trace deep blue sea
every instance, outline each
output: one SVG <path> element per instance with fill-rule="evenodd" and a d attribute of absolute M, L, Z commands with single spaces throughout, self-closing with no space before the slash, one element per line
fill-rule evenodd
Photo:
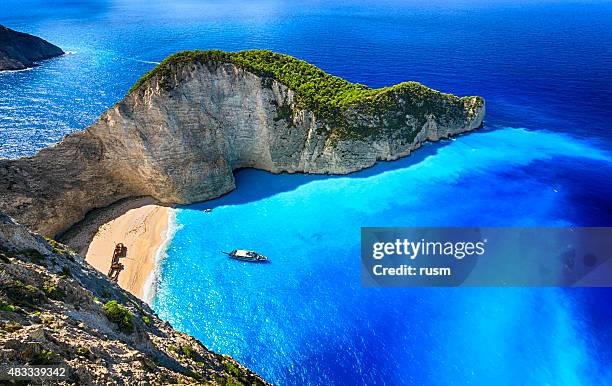
<path fill-rule="evenodd" d="M 154 309 L 177 328 L 194 335 L 213 350 L 231 355 L 276 384 L 345 384 L 612 385 L 612 289 L 380 289 L 360 288 L 359 234 L 361 226 L 612 226 L 612 4 L 604 1 L 342 1 L 334 2 L 312 1 L 67 1 L 3 0 L 0 6 L 0 24 L 42 36 L 71 53 L 31 70 L 0 74 L 0 157 L 23 157 L 60 140 L 65 134 L 84 128 L 124 95 L 134 81 L 166 56 L 181 49 L 239 49 L 267 48 L 303 58 L 338 76 L 376 88 L 411 79 L 457 95 L 482 95 L 487 101 L 486 127 L 482 131 L 426 146 L 408 158 L 347 176 L 272 175 L 255 169 L 236 172 L 238 189 L 220 199 L 177 209 L 176 233 L 161 264 Z M 254 265 L 227 260 L 219 251 L 237 248 L 255 249 L 269 256 L 272 264 Z"/>

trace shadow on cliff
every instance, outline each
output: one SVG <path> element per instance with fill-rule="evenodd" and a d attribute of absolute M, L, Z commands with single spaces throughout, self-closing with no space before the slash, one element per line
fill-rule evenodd
<path fill-rule="evenodd" d="M 345 178 L 366 178 L 389 171 L 408 167 L 419 163 L 429 156 L 436 154 L 440 148 L 450 143 L 451 139 L 433 143 L 428 142 L 409 156 L 393 161 L 380 161 L 370 168 L 346 175 L 321 175 L 297 173 L 293 174 L 276 174 L 261 170 L 249 168 L 239 169 L 234 172 L 236 183 L 236 189 L 218 198 L 206 201 L 177 207 L 188 208 L 194 210 L 204 210 L 226 205 L 239 205 L 258 201 L 285 192 L 290 192 L 301 186 L 317 180 Z M 57 236 L 57 240 L 68 245 L 79 254 L 86 255 L 89 245 L 100 226 L 124 214 L 132 209 L 151 204 L 161 205 L 158 201 L 150 197 L 130 197 L 114 203 L 104 208 L 95 208 L 89 211 L 82 220 L 73 225 L 65 232 Z"/>
<path fill-rule="evenodd" d="M 427 142 L 409 156 L 393 161 L 380 161 L 370 168 L 346 175 L 323 175 L 295 173 L 274 174 L 266 171 L 250 168 L 239 169 L 234 172 L 236 183 L 236 189 L 218 198 L 202 202 L 176 207 L 202 211 L 226 205 L 239 205 L 259 201 L 278 194 L 292 191 L 303 185 L 320 180 L 347 178 L 360 179 L 367 178 L 390 171 L 409 167 L 418 164 L 430 156 L 436 155 L 441 148 L 451 143 L 455 138 L 433 142 Z M 83 220 L 79 221 L 62 234 L 57 236 L 58 240 L 68 245 L 80 254 L 85 255 L 88 247 L 95 234 L 100 226 L 122 215 L 131 209 L 151 204 L 161 205 L 158 201 L 150 197 L 131 197 L 119 201 L 105 208 L 95 208 L 88 212 Z M 496 130 L 494 127 L 479 129 L 479 132 Z"/>
<path fill-rule="evenodd" d="M 366 178 L 389 171 L 408 167 L 419 163 L 429 156 L 435 155 L 440 148 L 450 143 L 451 140 L 444 140 L 434 143 L 428 142 L 409 156 L 393 161 L 380 161 L 370 168 L 346 175 L 327 175 L 305 174 L 298 173 L 294 174 L 285 173 L 276 175 L 266 171 L 249 168 L 238 169 L 234 172 L 236 183 L 236 189 L 218 198 L 181 207 L 196 210 L 204 210 L 227 205 L 239 205 L 257 201 L 285 192 L 293 191 L 300 186 L 314 181 L 341 178 Z"/>

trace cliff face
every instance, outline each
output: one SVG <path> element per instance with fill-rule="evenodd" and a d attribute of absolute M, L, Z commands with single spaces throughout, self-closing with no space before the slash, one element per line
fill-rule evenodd
<path fill-rule="evenodd" d="M 102 115 L 99 121 L 83 131 L 68 136 L 57 146 L 45 149 L 32 158 L 0 161 L 0 208 L 28 227 L 47 235 L 57 235 L 79 220 L 92 208 L 104 207 L 126 197 L 150 196 L 163 203 L 188 203 L 211 199 L 235 189 L 232 170 L 245 167 L 264 169 L 275 173 L 292 172 L 345 174 L 371 166 L 378 160 L 392 160 L 409 154 L 427 140 L 433 141 L 481 127 L 484 115 L 484 101 L 478 97 L 459 98 L 439 93 L 416 84 L 350 103 L 334 116 L 319 117 L 300 95 L 273 76 L 263 76 L 256 71 L 230 62 L 209 60 L 169 64 L 164 72 L 154 72 L 123 100 Z"/>
<path fill-rule="evenodd" d="M 148 306 L 110 282 L 80 257 L 62 245 L 32 233 L 0 212 L 0 327 L 0 363 L 7 365 L 39 365 L 62 364 L 70 368 L 67 383 L 87 385 L 174 384 L 184 383 L 265 385 L 261 378 L 229 357 L 213 353 L 192 337 L 174 330 L 169 324 L 158 319 Z"/>
<path fill-rule="evenodd" d="M 58 47 L 38 37 L 24 33 L 18 32 L 0 25 L 0 71 L 5 70 L 19 70 L 35 66 L 34 62 L 55 57 L 65 53 Z"/>

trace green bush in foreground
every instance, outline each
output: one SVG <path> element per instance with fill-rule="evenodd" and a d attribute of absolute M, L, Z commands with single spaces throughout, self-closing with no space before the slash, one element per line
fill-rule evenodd
<path fill-rule="evenodd" d="M 222 362 L 226 368 L 231 375 L 236 376 L 240 376 L 240 371 L 238 367 L 236 365 L 229 361 L 226 360 Z"/>
<path fill-rule="evenodd" d="M 198 381 L 202 380 L 202 376 L 194 371 L 190 370 L 185 370 L 183 373 L 184 375 L 192 378 Z"/>
<path fill-rule="evenodd" d="M 18 308 L 17 307 L 13 305 L 0 302 L 0 311 L 13 312 L 17 312 Z"/>
<path fill-rule="evenodd" d="M 125 307 L 114 300 L 112 300 L 103 305 L 103 311 L 106 317 L 112 322 L 116 324 L 122 332 L 127 333 L 132 333 L 134 328 L 133 321 L 133 316 L 129 310 Z"/>
<path fill-rule="evenodd" d="M 50 282 L 45 282 L 43 285 L 43 292 L 50 298 L 56 300 L 61 300 L 65 297 L 65 293 L 56 285 Z"/>
<path fill-rule="evenodd" d="M 89 349 L 88 348 L 83 346 L 80 346 L 76 348 L 75 353 L 79 356 L 88 358 L 89 357 L 91 353 Z"/>
<path fill-rule="evenodd" d="M 33 355 L 32 359 L 30 360 L 30 364 L 35 365 L 45 365 L 52 364 L 54 363 L 56 358 L 54 353 L 50 350 L 42 349 L 41 351 Z"/>
<path fill-rule="evenodd" d="M 191 359 L 194 359 L 194 361 L 196 357 L 196 353 L 193 349 L 193 348 L 187 345 L 184 345 L 181 347 L 181 351 L 183 355 Z"/>

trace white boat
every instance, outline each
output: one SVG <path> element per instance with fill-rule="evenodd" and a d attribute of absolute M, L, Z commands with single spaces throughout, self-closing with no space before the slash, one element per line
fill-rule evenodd
<path fill-rule="evenodd" d="M 247 250 L 234 250 L 230 252 L 222 252 L 226 254 L 231 258 L 242 261 L 253 262 L 261 262 L 268 261 L 268 258 L 265 256 L 256 252 Z"/>

